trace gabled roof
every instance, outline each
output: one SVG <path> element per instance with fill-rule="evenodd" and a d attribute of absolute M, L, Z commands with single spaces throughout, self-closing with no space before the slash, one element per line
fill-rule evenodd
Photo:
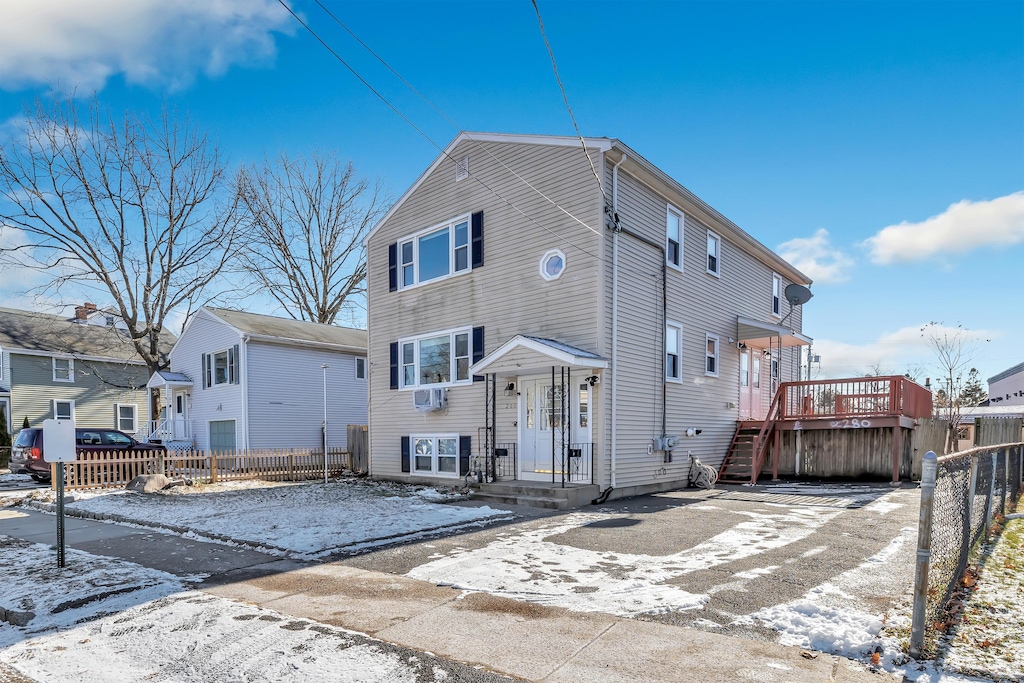
<path fill-rule="evenodd" d="M 243 334 L 262 341 L 333 346 L 365 351 L 367 347 L 367 332 L 364 330 L 310 322 L 220 308 L 205 307 L 205 310 Z"/>
<path fill-rule="evenodd" d="M 105 359 L 121 362 L 144 364 L 127 334 L 122 330 L 110 327 L 76 323 L 63 316 L 5 308 L 0 308 L 0 346 L 6 351 L 20 351 L 31 354 L 53 354 L 84 358 Z M 169 350 L 173 337 L 165 332 L 164 351 Z"/>
<path fill-rule="evenodd" d="M 611 152 L 612 161 L 625 160 L 624 169 L 665 196 L 670 202 L 687 204 L 686 209 L 729 241 L 741 247 L 768 264 L 794 282 L 808 285 L 812 282 L 810 278 L 705 202 L 673 178 L 617 139 L 604 137 L 584 137 L 585 147 L 603 154 Z M 388 221 L 431 174 L 444 162 L 453 163 L 452 155 L 456 147 L 465 142 L 489 142 L 570 147 L 581 148 L 580 138 L 567 136 L 470 132 L 461 132 L 442 152 L 369 232 L 364 240 L 364 245 Z"/>
<path fill-rule="evenodd" d="M 510 372 L 514 374 L 525 374 L 554 366 L 566 366 L 575 368 L 598 369 L 608 368 L 608 361 L 597 354 L 559 341 L 526 335 L 516 335 L 470 368 L 470 373 L 476 375 L 494 372 Z"/>

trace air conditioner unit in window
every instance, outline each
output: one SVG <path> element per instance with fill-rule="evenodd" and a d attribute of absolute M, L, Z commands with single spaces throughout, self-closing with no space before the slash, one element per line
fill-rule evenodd
<path fill-rule="evenodd" d="M 432 389 L 421 389 L 413 391 L 413 398 L 414 408 L 420 412 L 433 412 L 443 410 L 446 403 L 445 390 L 441 388 L 434 388 Z"/>

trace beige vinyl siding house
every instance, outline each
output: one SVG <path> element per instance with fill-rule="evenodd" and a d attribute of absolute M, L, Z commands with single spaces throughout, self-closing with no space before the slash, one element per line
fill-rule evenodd
<path fill-rule="evenodd" d="M 583 477 L 617 496 L 685 484 L 690 452 L 710 465 L 721 463 L 739 419 L 742 394 L 745 416 L 767 411 L 773 382 L 799 378 L 801 331 L 800 309 L 780 300 L 778 316 L 773 311 L 773 282 L 809 284 L 809 279 L 618 141 L 604 138 L 585 139 L 593 167 L 577 138 L 476 134 L 460 134 L 367 237 L 370 383 L 369 439 L 372 477 L 418 481 L 448 481 L 465 475 L 482 456 L 515 452 L 514 479 L 559 481 L 567 467 L 556 453 L 590 460 Z M 461 260 L 460 219 L 479 240 L 479 259 Z M 439 389 L 446 402 L 441 410 L 417 410 L 417 389 Z M 674 376 L 666 378 L 666 324 L 675 330 Z M 460 460 L 455 472 L 435 449 L 453 447 L 457 438 Z M 456 348 L 460 331 L 483 344 L 468 350 Z M 756 396 L 749 388 L 755 348 L 760 374 Z M 680 221 L 674 245 L 668 243 L 670 210 Z M 680 436 L 669 452 L 655 438 Z M 745 355 L 747 386 L 740 385 L 741 355 Z M 469 354 L 470 372 L 458 364 L 459 354 Z M 453 160 L 468 162 L 468 175 L 460 172 Z M 742 332 L 752 341 L 740 350 Z M 417 443 L 424 456 L 417 469 Z M 682 437 L 691 428 L 701 433 Z"/>
<path fill-rule="evenodd" d="M 148 371 L 124 332 L 116 327 L 86 324 L 75 318 L 12 309 L 0 308 L 0 409 L 5 410 L 11 432 L 18 432 L 27 417 L 31 427 L 40 427 L 45 419 L 73 418 L 78 426 L 117 429 L 139 437 L 144 436 L 149 419 L 149 403 L 145 387 Z"/>

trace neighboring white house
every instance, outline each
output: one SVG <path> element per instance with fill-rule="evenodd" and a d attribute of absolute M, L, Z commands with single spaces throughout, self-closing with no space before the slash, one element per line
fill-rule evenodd
<path fill-rule="evenodd" d="M 159 393 L 160 418 L 152 423 L 150 438 L 207 449 L 226 451 L 271 448 L 314 448 L 322 445 L 326 395 L 328 447 L 346 447 L 348 424 L 367 424 L 366 331 L 205 306 L 191 318 L 171 352 L 168 371 L 154 373 L 148 383 L 151 392 Z"/>
<path fill-rule="evenodd" d="M 715 466 L 725 458 L 740 420 L 764 420 L 779 383 L 800 379 L 800 347 L 811 341 L 801 333 L 802 307 L 789 305 L 788 285 L 809 286 L 809 278 L 621 142 L 616 139 L 461 133 L 367 236 L 369 353 L 372 382 L 369 429 L 371 477 L 414 481 L 450 481 L 477 470 L 480 459 L 500 478 L 598 486 L 616 497 L 686 485 L 690 453 Z"/>
<path fill-rule="evenodd" d="M 1024 406 L 1024 363 L 1020 363 L 988 379 L 989 406 Z"/>

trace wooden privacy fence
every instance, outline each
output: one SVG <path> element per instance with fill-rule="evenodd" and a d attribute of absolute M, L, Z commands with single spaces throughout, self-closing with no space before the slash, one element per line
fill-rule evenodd
<path fill-rule="evenodd" d="M 352 471 L 360 473 L 368 473 L 369 469 L 368 462 L 368 440 L 367 425 L 348 425 L 347 432 L 347 442 L 350 455 L 349 467 Z"/>
<path fill-rule="evenodd" d="M 138 475 L 158 473 L 174 478 L 185 478 L 204 483 L 258 479 L 280 481 L 296 481 L 323 478 L 325 465 L 323 450 L 307 449 L 261 449 L 235 452 L 215 452 L 190 450 L 146 453 L 114 452 L 89 454 L 86 458 L 65 465 L 65 488 L 72 489 L 122 487 Z M 327 474 L 336 476 L 351 468 L 349 451 L 338 448 L 328 448 Z M 57 464 L 50 466 L 55 477 Z"/>

